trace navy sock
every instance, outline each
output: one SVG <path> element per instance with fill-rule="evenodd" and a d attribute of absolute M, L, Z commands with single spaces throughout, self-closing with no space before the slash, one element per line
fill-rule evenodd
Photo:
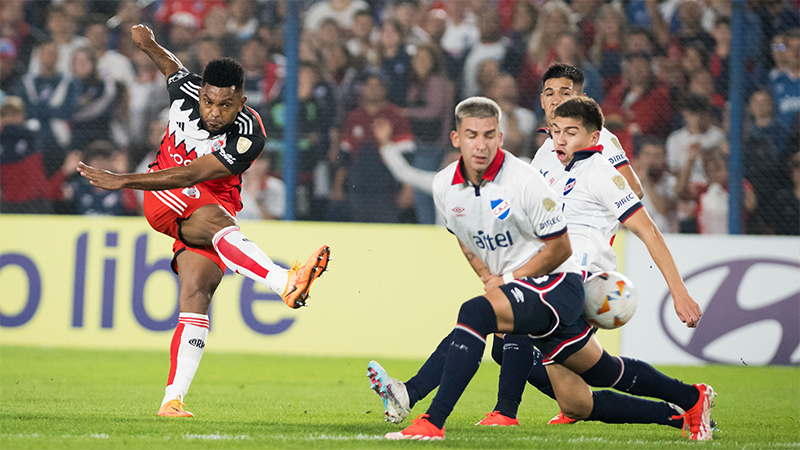
<path fill-rule="evenodd" d="M 533 348 L 533 355 L 532 353 L 533 361 L 528 376 L 527 381 L 541 392 L 554 400 L 556 400 L 555 394 L 550 380 L 543 362 L 543 357 L 539 349 Z"/>
<path fill-rule="evenodd" d="M 621 357 L 624 367 L 621 379 L 612 387 L 620 391 L 635 395 L 657 398 L 677 405 L 685 410 L 692 408 L 697 402 L 699 398 L 699 392 L 697 388 L 665 375 L 646 362 L 634 358 Z"/>
<path fill-rule="evenodd" d="M 491 351 L 491 355 L 493 359 L 498 365 L 502 365 L 503 359 L 503 351 L 504 339 L 500 338 L 495 334 L 493 337 L 493 345 Z"/>
<path fill-rule="evenodd" d="M 435 350 L 424 363 L 415 376 L 408 380 L 405 384 L 409 398 L 409 403 L 411 408 L 419 401 L 424 398 L 438 386 L 441 379 L 447 353 L 452 340 L 453 332 L 451 331 L 440 343 Z"/>
<path fill-rule="evenodd" d="M 452 341 L 448 350 L 439 388 L 427 412 L 429 416 L 428 420 L 439 429 L 443 428 L 446 420 L 466 387 L 478 369 L 485 347 L 485 340 L 487 335 L 497 331 L 497 320 L 492 306 L 486 298 L 481 296 L 465 302 L 459 311 L 458 322 L 454 331 Z"/>
<path fill-rule="evenodd" d="M 531 370 L 534 359 L 534 353 L 535 349 L 532 342 L 527 336 L 506 334 L 503 341 L 502 364 L 499 379 L 497 402 L 494 410 L 499 412 L 503 415 L 515 419 L 525 386 L 527 376 Z"/>
<path fill-rule="evenodd" d="M 683 425 L 683 419 L 672 419 L 679 414 L 669 403 L 643 399 L 607 390 L 593 391 L 593 408 L 590 415 L 586 420 L 608 423 L 651 423 L 671 426 L 680 429 Z"/>

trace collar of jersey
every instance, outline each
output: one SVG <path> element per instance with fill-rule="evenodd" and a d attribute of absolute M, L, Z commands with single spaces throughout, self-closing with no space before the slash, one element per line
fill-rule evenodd
<path fill-rule="evenodd" d="M 551 139 L 552 137 L 552 135 L 550 131 L 549 127 L 544 127 L 536 130 L 537 132 L 547 134 Z"/>
<path fill-rule="evenodd" d="M 584 159 L 591 157 L 592 155 L 601 153 L 603 149 L 603 145 L 598 145 L 581 150 L 575 152 L 571 161 L 566 167 L 565 170 L 568 171 L 573 167 L 575 163 Z"/>
<path fill-rule="evenodd" d="M 495 177 L 501 168 L 505 158 L 505 151 L 499 147 L 497 153 L 487 169 L 482 178 L 488 181 L 492 181 Z M 466 180 L 461 171 L 463 161 L 463 157 L 460 157 L 453 179 L 452 185 L 462 184 L 466 182 Z"/>

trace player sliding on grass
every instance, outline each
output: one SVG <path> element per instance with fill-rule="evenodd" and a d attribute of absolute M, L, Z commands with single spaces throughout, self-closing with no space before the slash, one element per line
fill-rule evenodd
<path fill-rule="evenodd" d="M 281 296 L 289 307 L 298 308 L 305 305 L 311 284 L 327 269 L 330 252 L 328 245 L 321 245 L 304 264 L 294 263 L 290 271 L 279 267 L 254 243 L 245 237 L 238 227 L 235 215 L 241 208 L 241 175 L 265 148 L 266 136 L 259 115 L 245 104 L 246 98 L 243 94 L 243 69 L 239 63 L 229 58 L 214 60 L 207 64 L 202 77 L 189 72 L 173 54 L 159 45 L 149 27 L 137 25 L 132 28 L 132 41 L 151 58 L 166 78 L 170 101 L 169 124 L 157 156 L 146 174 L 117 174 L 80 164 L 77 170 L 95 186 L 109 190 L 127 188 L 144 190 L 144 210 L 147 220 L 155 230 L 174 238 L 172 268 L 178 275 L 180 287 L 179 305 L 180 315 L 170 348 L 171 363 L 167 387 L 158 415 L 192 417 L 183 402 L 202 356 L 209 329 L 208 311 L 211 299 L 223 276 L 226 266 L 264 285 Z"/>
<path fill-rule="evenodd" d="M 434 198 L 449 230 L 456 235 L 468 260 L 485 285 L 486 294 L 465 302 L 461 307 L 455 329 L 442 343 L 447 349 L 437 393 L 426 414 L 420 415 L 406 430 L 385 435 L 390 439 L 443 439 L 445 421 L 478 368 L 488 333 L 528 334 L 547 359 L 547 370 L 560 407 L 572 418 L 613 422 L 642 422 L 641 416 L 659 416 L 658 422 L 663 411 L 651 411 L 648 401 L 624 395 L 593 397 L 589 385 L 603 387 L 624 383 L 632 394 L 660 398 L 688 411 L 685 417 L 693 439 L 709 439 L 711 435 L 708 415 L 714 393 L 707 385 L 688 385 L 667 377 L 645 363 L 623 369 L 621 360 L 608 355 L 593 337 L 594 330 L 583 317 L 584 289 L 579 265 L 573 258 L 560 198 L 534 169 L 500 149 L 502 134 L 499 130 L 500 109 L 492 100 L 470 97 L 456 108 L 456 130 L 451 135 L 453 145 L 461 150 L 463 158 L 438 174 L 434 182 Z M 414 389 L 392 389 L 412 386 L 388 385 L 383 381 L 393 381 L 384 373 L 372 375 L 384 400 L 396 401 L 406 393 L 406 404 L 396 404 L 402 408 L 408 406 L 408 394 Z M 584 126 L 591 131 L 585 147 L 595 145 L 603 122 L 601 114 L 599 125 L 592 121 Z"/>

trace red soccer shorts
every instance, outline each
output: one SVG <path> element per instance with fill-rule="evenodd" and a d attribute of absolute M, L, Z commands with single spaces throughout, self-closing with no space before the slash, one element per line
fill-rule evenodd
<path fill-rule="evenodd" d="M 173 254 L 172 268 L 177 274 L 176 256 L 183 251 L 189 251 L 207 257 L 217 264 L 224 273 L 226 267 L 212 245 L 196 246 L 184 242 L 179 235 L 179 223 L 189 218 L 194 211 L 203 206 L 211 204 L 220 205 L 234 217 L 236 212 L 234 206 L 226 202 L 221 201 L 215 194 L 201 183 L 193 187 L 159 191 L 144 191 L 143 209 L 146 218 L 153 229 L 175 239 L 173 246 Z"/>

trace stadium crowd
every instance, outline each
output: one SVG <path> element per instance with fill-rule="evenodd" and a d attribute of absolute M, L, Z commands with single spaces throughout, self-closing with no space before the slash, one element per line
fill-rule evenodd
<path fill-rule="evenodd" d="M 303 2 L 298 81 L 298 181 L 295 194 L 295 219 L 395 223 L 436 223 L 428 175 L 454 159 L 449 136 L 454 104 L 468 96 L 481 95 L 494 99 L 503 110 L 504 149 L 529 160 L 548 134 L 539 99 L 542 73 L 556 61 L 579 67 L 586 76 L 585 93 L 602 104 L 607 128 L 618 137 L 643 185 L 645 207 L 663 232 L 727 233 L 732 0 L 310 0 Z M 208 61 L 229 55 L 244 65 L 247 104 L 260 113 L 269 139 L 267 149 L 244 175 L 240 219 L 282 219 L 288 193 L 279 175 L 282 169 L 286 63 L 283 42 L 287 0 L 3 0 L 0 16 L 0 213 L 140 215 L 141 201 L 133 191 L 101 191 L 76 174 L 77 160 L 116 172 L 145 171 L 164 136 L 168 98 L 164 78 L 149 58 L 132 44 L 130 30 L 137 22 L 151 25 L 158 39 L 192 71 L 200 74 Z M 800 0 L 748 0 L 744 16 L 743 39 L 745 114 L 742 136 L 744 230 L 752 234 L 800 234 Z"/>

